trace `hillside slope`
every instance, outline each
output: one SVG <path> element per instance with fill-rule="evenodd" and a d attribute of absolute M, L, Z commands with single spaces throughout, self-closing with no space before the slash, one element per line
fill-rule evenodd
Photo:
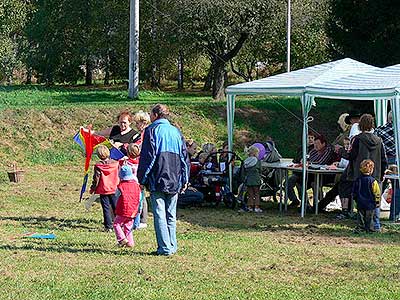
<path fill-rule="evenodd" d="M 171 110 L 173 123 L 180 127 L 185 137 L 192 138 L 200 143 L 211 142 L 220 146 L 227 137 L 226 128 L 226 103 L 222 101 L 215 101 L 203 94 L 186 94 L 142 92 L 140 101 L 128 101 L 123 90 L 85 89 L 74 89 L 60 88 L 54 89 L 15 87 L 0 90 L 0 159 L 7 164 L 15 160 L 21 165 L 44 164 L 81 164 L 81 155 L 79 147 L 71 140 L 79 127 L 91 124 L 98 130 L 112 126 L 119 111 L 127 109 L 133 112 L 140 110 L 148 111 L 155 103 L 167 103 Z M 244 145 L 259 140 L 264 141 L 268 135 L 275 140 L 278 148 L 283 156 L 292 156 L 300 143 L 302 125 L 301 120 L 301 107 L 298 99 L 290 98 L 257 97 L 257 98 L 239 98 L 236 103 L 235 126 L 235 149 L 242 153 Z M 337 118 L 341 113 L 350 110 L 351 103 L 342 101 L 318 100 L 317 105 L 310 113 L 315 120 L 309 125 L 332 140 L 338 133 L 336 123 Z"/>

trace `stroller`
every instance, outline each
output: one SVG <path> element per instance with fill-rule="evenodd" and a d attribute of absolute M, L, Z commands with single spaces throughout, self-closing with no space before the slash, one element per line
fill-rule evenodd
<path fill-rule="evenodd" d="M 216 206 L 223 202 L 228 208 L 235 208 L 236 204 L 236 198 L 229 186 L 229 175 L 228 166 L 237 159 L 242 163 L 242 161 L 236 153 L 229 151 L 223 151 L 221 150 L 214 153 L 209 154 L 205 160 L 206 169 L 202 170 L 198 173 L 195 181 L 192 185 L 204 194 L 204 198 L 206 202 L 211 203 Z M 226 157 L 226 161 L 217 163 L 218 160 L 221 156 Z"/>

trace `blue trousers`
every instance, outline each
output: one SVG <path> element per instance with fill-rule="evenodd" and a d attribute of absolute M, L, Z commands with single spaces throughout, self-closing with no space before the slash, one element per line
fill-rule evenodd
<path fill-rule="evenodd" d="M 176 227 L 176 210 L 177 204 L 178 194 L 168 194 L 160 192 L 151 192 L 150 196 L 152 203 L 154 222 L 154 226 L 156 235 L 157 245 L 157 254 L 162 255 L 169 255 L 174 254 L 177 250 Z"/>
<path fill-rule="evenodd" d="M 100 195 L 100 200 L 103 212 L 104 225 L 105 229 L 113 229 L 113 220 L 115 213 L 116 202 L 117 202 L 114 194 L 109 194 L 111 195 Z"/>

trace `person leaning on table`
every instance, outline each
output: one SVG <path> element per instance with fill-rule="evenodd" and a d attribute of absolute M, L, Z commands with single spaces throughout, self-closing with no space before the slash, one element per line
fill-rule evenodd
<path fill-rule="evenodd" d="M 324 136 L 320 135 L 316 135 L 314 139 L 314 144 L 313 149 L 310 150 L 308 154 L 310 163 L 318 164 L 323 165 L 328 165 L 334 162 L 336 158 L 336 156 L 331 145 L 328 144 Z M 299 206 L 300 202 L 296 195 L 294 190 L 295 186 L 301 184 L 302 180 L 302 172 L 293 172 L 293 174 L 289 177 L 288 182 L 288 197 L 292 202 L 289 206 L 293 207 Z M 314 180 L 314 176 L 309 173 L 307 183 L 307 188 L 311 188 L 311 184 Z"/>
<path fill-rule="evenodd" d="M 189 166 L 187 162 L 187 154 L 185 142 L 181 132 L 167 120 L 169 113 L 167 106 L 161 104 L 157 104 L 151 109 L 150 116 L 152 123 L 146 128 L 144 133 L 141 154 L 137 175 L 139 182 L 142 186 L 147 186 L 150 191 L 150 196 L 152 203 L 155 230 L 158 247 L 156 253 L 158 255 L 171 255 L 177 252 L 176 227 L 176 212 L 178 193 L 184 192 L 188 185 L 189 173 Z"/>

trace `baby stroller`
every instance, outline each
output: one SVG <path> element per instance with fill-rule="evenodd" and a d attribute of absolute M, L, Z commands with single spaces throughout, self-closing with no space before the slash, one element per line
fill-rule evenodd
<path fill-rule="evenodd" d="M 211 203 L 216 206 L 223 202 L 228 208 L 235 208 L 236 204 L 236 199 L 229 186 L 229 165 L 237 159 L 242 162 L 236 153 L 229 151 L 223 151 L 221 150 L 214 153 L 209 154 L 205 160 L 205 168 L 198 173 L 196 180 L 193 186 L 204 194 L 205 201 Z M 216 163 L 221 156 L 226 158 L 222 161 Z"/>

